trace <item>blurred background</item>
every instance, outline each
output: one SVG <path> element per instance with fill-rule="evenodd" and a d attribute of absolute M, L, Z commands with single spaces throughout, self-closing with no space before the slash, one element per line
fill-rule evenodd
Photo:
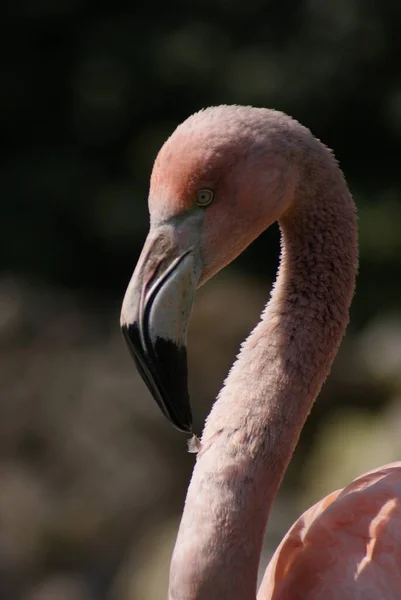
<path fill-rule="evenodd" d="M 163 600 L 166 596 L 168 565 L 194 457 L 186 452 L 186 440 L 165 421 L 134 368 L 119 331 L 120 303 L 147 232 L 147 191 L 153 160 L 161 144 L 177 124 L 199 108 L 218 103 L 252 104 L 280 109 L 296 117 L 336 152 L 356 200 L 360 219 L 360 272 L 350 326 L 333 370 L 309 419 L 270 518 L 264 564 L 293 519 L 308 505 L 367 469 L 401 457 L 401 175 L 401 5 L 398 1 L 319 0 L 199 0 L 159 3 L 91 2 L 87 0 L 14 0 L 6 3 L 1 24 L 2 62 L 0 113 L 3 159 L 1 168 L 0 377 L 0 597 L 9 600 Z M 277 228 L 270 229 L 240 259 L 199 293 L 189 336 L 190 381 L 197 433 L 244 337 L 254 325 L 271 289 L 279 253 Z"/>

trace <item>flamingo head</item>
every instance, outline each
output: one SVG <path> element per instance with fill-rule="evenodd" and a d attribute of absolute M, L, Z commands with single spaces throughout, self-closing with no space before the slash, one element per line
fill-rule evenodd
<path fill-rule="evenodd" d="M 187 381 L 186 333 L 196 288 L 239 255 L 250 242 L 290 207 L 294 185 L 292 147 L 287 138 L 294 121 L 278 112 L 248 107 L 222 106 L 207 109 L 193 115 L 180 125 L 162 147 L 154 164 L 149 193 L 150 231 L 124 298 L 121 315 L 122 331 L 140 373 L 163 413 L 180 431 L 192 432 L 192 420 Z"/>

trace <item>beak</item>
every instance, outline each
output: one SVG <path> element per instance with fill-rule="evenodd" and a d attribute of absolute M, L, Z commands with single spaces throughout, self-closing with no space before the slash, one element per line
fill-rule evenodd
<path fill-rule="evenodd" d="M 182 232 L 178 226 L 164 224 L 151 229 L 124 298 L 121 315 L 121 327 L 126 342 L 140 374 L 163 413 L 179 431 L 191 433 L 192 429 L 192 417 L 187 384 L 187 356 L 186 347 L 187 327 L 202 266 L 198 244 L 192 245 L 188 236 L 188 231 Z"/>

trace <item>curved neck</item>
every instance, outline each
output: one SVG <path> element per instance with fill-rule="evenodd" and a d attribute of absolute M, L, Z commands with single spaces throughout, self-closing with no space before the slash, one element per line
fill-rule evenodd
<path fill-rule="evenodd" d="M 341 174 L 333 168 L 334 177 L 306 193 L 300 188 L 295 206 L 280 222 L 282 237 L 281 263 L 272 295 L 259 323 L 246 341 L 208 418 L 189 490 L 171 567 L 170 600 L 255 600 L 258 566 L 268 514 L 308 414 L 329 370 L 348 322 L 348 314 L 354 288 L 357 258 L 356 216 L 353 203 Z"/>

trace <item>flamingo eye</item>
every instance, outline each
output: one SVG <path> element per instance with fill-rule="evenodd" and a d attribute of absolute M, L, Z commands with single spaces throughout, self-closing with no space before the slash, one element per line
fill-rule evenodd
<path fill-rule="evenodd" d="M 197 192 L 195 201 L 197 205 L 201 207 L 205 207 L 209 205 L 212 201 L 214 196 L 213 191 L 209 189 L 202 189 Z"/>

